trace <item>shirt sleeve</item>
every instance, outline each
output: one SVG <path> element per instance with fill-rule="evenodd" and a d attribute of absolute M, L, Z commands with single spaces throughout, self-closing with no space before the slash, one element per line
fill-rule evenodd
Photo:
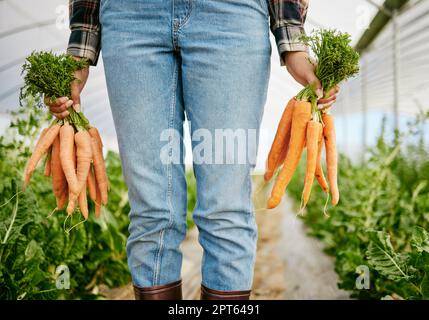
<path fill-rule="evenodd" d="M 67 52 L 68 53 L 74 56 L 86 58 L 89 60 L 91 65 L 96 65 L 100 51 L 100 38 L 101 34 L 99 16 L 100 0 L 69 0 L 70 28 L 71 32 L 68 45 Z"/>
<path fill-rule="evenodd" d="M 300 36 L 305 33 L 304 29 L 304 25 L 306 18 L 308 6 L 308 0 L 269 0 L 270 18 L 270 24 L 271 30 L 276 40 L 277 46 L 281 61 L 281 64 L 284 65 L 283 57 L 284 53 L 292 51 L 309 51 L 306 45 L 299 40 Z"/>

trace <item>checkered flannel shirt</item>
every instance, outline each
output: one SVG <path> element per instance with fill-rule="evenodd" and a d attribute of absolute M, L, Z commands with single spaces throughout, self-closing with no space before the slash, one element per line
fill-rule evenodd
<path fill-rule="evenodd" d="M 100 43 L 101 29 L 99 19 L 100 0 L 69 0 L 70 20 L 70 26 L 71 32 L 67 52 L 75 56 L 87 58 L 92 65 L 96 65 L 99 55 L 101 47 Z M 280 57 L 286 52 L 293 51 L 307 51 L 306 46 L 299 41 L 299 37 L 304 31 L 304 24 L 306 17 L 309 0 L 261 0 L 264 1 L 269 1 L 270 25 L 271 30 L 275 37 Z M 283 59 L 281 59 L 281 64 L 284 64 Z"/>

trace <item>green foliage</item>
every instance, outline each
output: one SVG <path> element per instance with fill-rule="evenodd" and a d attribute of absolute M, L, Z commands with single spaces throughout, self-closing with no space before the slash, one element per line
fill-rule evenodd
<path fill-rule="evenodd" d="M 91 213 L 88 221 L 79 225 L 69 233 L 64 232 L 63 225 L 66 215 L 65 211 L 51 212 L 56 205 L 49 178 L 44 177 L 42 168 L 35 171 L 28 189 L 22 192 L 22 177 L 26 163 L 42 126 L 47 126 L 52 117 L 41 109 L 26 107 L 12 114 L 13 120 L 5 135 L 0 138 L 0 299 L 87 299 L 102 298 L 97 293 L 97 286 L 102 283 L 112 287 L 126 285 L 130 280 L 126 259 L 125 245 L 128 234 L 128 214 L 130 210 L 127 187 L 123 179 L 119 153 L 108 151 L 106 158 L 106 167 L 110 183 L 109 200 L 107 207 L 103 209 L 101 219 L 95 219 Z M 196 199 L 195 179 L 191 171 L 187 175 L 189 196 L 188 205 L 188 227 L 194 225 L 190 215 L 195 205 Z M 57 275 L 56 270 L 60 265 L 66 265 L 70 271 L 70 290 L 56 289 Z M 76 224 L 81 221 L 81 217 L 74 217 L 71 223 Z M 94 205 L 90 201 L 89 206 L 90 213 L 94 212 Z M 34 105 L 34 101 L 30 100 L 28 105 Z"/>
<path fill-rule="evenodd" d="M 419 252 L 424 252 L 429 253 L 429 233 L 424 229 L 420 227 L 416 227 L 414 230 L 411 241 L 411 245 Z"/>
<path fill-rule="evenodd" d="M 390 241 L 390 235 L 382 231 L 370 231 L 369 234 L 370 241 L 366 252 L 366 256 L 370 265 L 381 274 L 390 280 L 397 281 L 408 278 L 406 271 L 407 266 L 406 256 L 396 253 Z"/>
<path fill-rule="evenodd" d="M 197 199 L 196 188 L 196 180 L 192 170 L 190 170 L 186 172 L 187 189 L 188 200 L 187 209 L 187 227 L 190 228 L 194 226 L 194 222 L 192 218 L 192 214 L 196 204 Z"/>
<path fill-rule="evenodd" d="M 339 183 L 341 198 L 338 207 L 329 209 L 329 218 L 322 215 L 326 197 L 318 185 L 314 185 L 311 199 L 303 218 L 308 227 L 310 234 L 320 239 L 324 244 L 327 252 L 335 257 L 336 270 L 340 278 L 339 288 L 350 290 L 353 297 L 367 299 L 378 299 L 388 296 L 401 297 L 405 299 L 429 299 L 429 187 L 427 179 L 429 175 L 429 153 L 423 142 L 424 131 L 415 129 L 422 128 L 421 119 L 410 126 L 412 132 L 397 136 L 393 142 L 387 142 L 383 132 L 374 148 L 368 151 L 369 158 L 365 163 L 355 164 L 341 154 L 339 161 Z M 301 164 L 296 175 L 288 188 L 288 192 L 299 206 L 301 195 L 305 166 Z M 369 290 L 355 288 L 356 268 L 361 265 L 369 266 L 371 284 Z"/>
<path fill-rule="evenodd" d="M 322 88 L 326 91 L 328 91 L 343 81 L 355 75 L 359 72 L 359 55 L 355 49 L 350 45 L 351 41 L 351 37 L 349 34 L 340 32 L 335 30 L 322 29 L 313 32 L 310 36 L 303 35 L 302 39 L 312 50 L 317 60 L 316 71 L 316 75 L 321 82 Z"/>
<path fill-rule="evenodd" d="M 41 169 L 35 170 L 30 186 L 22 193 L 22 177 L 26 162 L 30 154 L 35 138 L 40 132 L 40 126 L 46 124 L 50 117 L 39 108 L 23 108 L 12 116 L 14 120 L 4 136 L 0 140 L 0 299 L 68 299 L 75 298 L 86 299 L 97 298 L 97 284 L 104 283 L 110 286 L 124 285 L 130 281 L 126 260 L 125 245 L 128 221 L 128 202 L 125 203 L 111 191 L 109 205 L 103 212 L 101 219 L 94 219 L 92 214 L 88 222 L 78 226 L 68 234 L 64 232 L 63 225 L 66 215 L 64 211 L 55 212 L 49 217 L 56 205 L 49 179 L 44 177 Z M 112 156 L 107 157 L 110 180 L 115 182 L 115 192 L 123 195 L 127 191 L 122 180 L 120 169 L 112 165 Z M 61 265 L 66 265 L 70 271 L 70 290 L 56 289 L 56 268 Z M 74 219 L 76 224 L 80 218 Z M 93 207 L 89 209 L 93 212 Z"/>
<path fill-rule="evenodd" d="M 22 68 L 22 72 L 24 75 L 24 86 L 21 92 L 21 100 L 30 97 L 38 97 L 42 94 L 53 99 L 61 97 L 71 97 L 71 92 L 70 85 L 75 79 L 74 73 L 78 70 L 82 69 L 88 65 L 87 60 L 76 60 L 71 55 L 65 54 L 55 55 L 51 52 L 45 52 L 34 52 L 26 58 L 26 61 Z"/>
<path fill-rule="evenodd" d="M 106 169 L 110 187 L 109 192 L 109 200 L 107 206 L 108 212 L 112 213 L 116 217 L 120 217 L 122 218 L 117 220 L 118 224 L 117 226 L 123 235 L 128 235 L 128 227 L 129 221 L 127 216 L 130 211 L 130 207 L 128 199 L 128 189 L 123 178 L 121 163 L 119 155 L 117 152 L 109 151 L 108 150 L 106 158 Z"/>

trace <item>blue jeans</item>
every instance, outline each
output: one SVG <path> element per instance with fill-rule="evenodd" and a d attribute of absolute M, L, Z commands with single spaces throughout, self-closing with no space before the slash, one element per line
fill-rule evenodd
<path fill-rule="evenodd" d="M 269 38 L 268 13 L 266 0 L 102 0 L 100 11 L 102 30 L 102 49 L 108 92 L 118 140 L 124 176 L 129 189 L 130 213 L 130 234 L 127 244 L 128 261 L 134 285 L 144 287 L 167 284 L 180 279 L 182 255 L 179 247 L 186 234 L 187 192 L 184 161 L 165 162 L 160 155 L 173 134 L 166 137 L 166 132 L 175 132 L 181 160 L 183 155 L 183 124 L 186 116 L 190 123 L 190 134 L 211 140 L 219 129 L 254 131 L 257 137 L 265 103 L 269 76 L 271 48 Z M 231 152 L 222 157 L 225 163 L 214 161 L 194 161 L 194 172 L 197 183 L 197 202 L 193 217 L 199 231 L 199 241 L 204 250 L 202 266 L 202 282 L 207 288 L 229 291 L 251 289 L 256 247 L 257 231 L 251 199 L 251 173 L 256 155 L 252 154 L 243 162 L 227 161 Z M 203 153 L 217 152 L 214 141 Z M 194 148 L 202 141 L 197 139 L 193 143 Z"/>

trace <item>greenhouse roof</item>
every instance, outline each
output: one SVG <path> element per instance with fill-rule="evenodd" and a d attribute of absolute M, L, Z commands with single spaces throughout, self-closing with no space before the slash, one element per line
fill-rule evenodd
<path fill-rule="evenodd" d="M 391 112 L 394 93 L 392 69 L 393 64 L 392 55 L 393 39 L 391 22 L 387 21 L 384 27 L 370 41 L 361 39 L 371 38 L 367 29 L 378 14 L 378 9 L 366 0 L 329 0 L 329 6 L 326 0 L 311 0 L 306 28 L 308 32 L 317 27 L 335 28 L 351 33 L 354 44 L 360 47 L 367 47 L 362 56 L 362 75 L 344 85 L 334 112 L 340 115 L 362 112 L 363 101 L 366 101 L 366 110 L 376 110 L 384 112 Z M 68 26 L 68 0 L 46 0 L 42 1 L 26 0 L 0 0 L 0 45 L 2 49 L 0 53 L 0 133 L 9 121 L 8 111 L 18 108 L 18 93 L 22 83 L 20 72 L 25 57 L 34 50 L 50 50 L 61 53 L 66 47 L 69 33 Z M 399 39 L 398 51 L 399 63 L 399 108 L 401 112 L 413 114 L 427 107 L 425 96 L 429 88 L 429 59 L 427 53 L 429 49 L 429 1 L 410 0 L 402 9 L 398 17 Z M 301 88 L 280 65 L 274 42 L 272 42 L 273 50 L 271 76 L 267 102 L 262 126 L 260 154 L 265 155 L 275 132 L 275 126 L 282 113 L 285 102 Z M 82 103 L 84 110 L 91 122 L 99 128 L 108 147 L 116 149 L 116 136 L 111 115 L 105 82 L 102 58 L 97 67 L 92 68 L 89 80 L 82 94 Z M 370 0 L 377 5 L 382 5 L 384 0 Z M 365 96 L 361 93 L 363 87 L 366 91 Z"/>
<path fill-rule="evenodd" d="M 390 20 L 373 41 L 365 40 L 373 36 L 370 31 L 365 32 L 357 45 L 361 50 L 366 49 L 362 52 L 361 61 L 361 71 L 358 77 L 343 85 L 343 94 L 340 99 L 341 111 L 346 113 L 373 110 L 388 112 L 393 112 L 396 98 L 399 113 L 410 114 L 418 113 L 429 108 L 426 97 L 429 89 L 429 57 L 427 53 L 429 49 L 429 1 L 411 1 L 399 11 L 395 21 L 397 32 L 395 37 L 395 24 Z"/>
<path fill-rule="evenodd" d="M 386 0 L 380 8 L 374 18 L 369 25 L 369 27 L 363 34 L 356 45 L 356 49 L 361 52 L 367 48 L 376 38 L 382 30 L 388 23 L 391 20 L 393 11 L 401 9 L 409 0 Z M 376 3 L 373 4 L 376 5 Z"/>

